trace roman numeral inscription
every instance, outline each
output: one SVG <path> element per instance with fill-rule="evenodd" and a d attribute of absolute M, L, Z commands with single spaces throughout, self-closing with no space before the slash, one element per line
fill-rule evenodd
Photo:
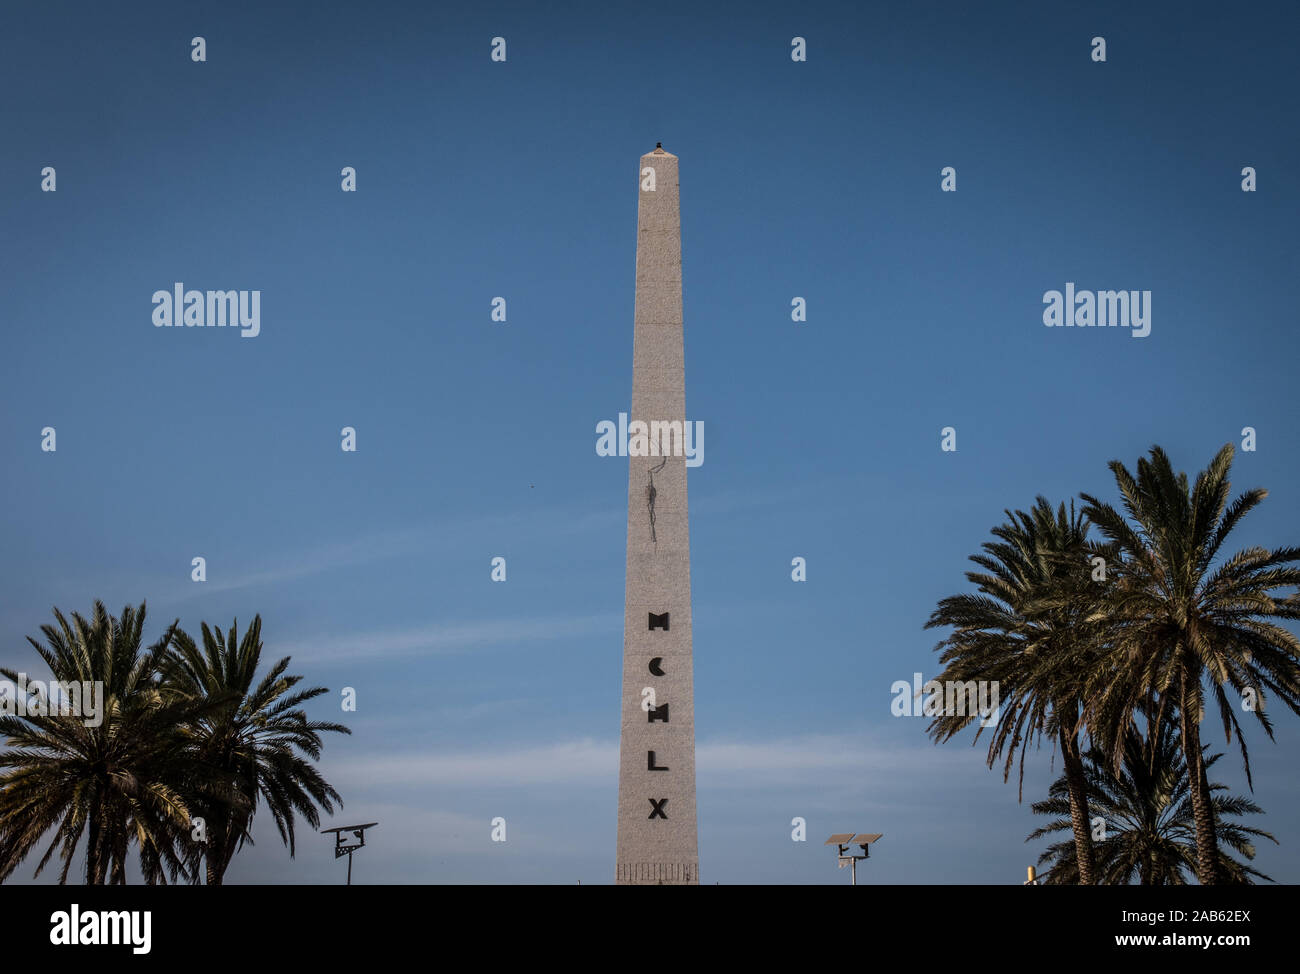
<path fill-rule="evenodd" d="M 625 612 L 617 844 L 615 878 L 617 884 L 698 884 L 690 566 L 686 456 L 681 451 L 639 456 L 629 450 Z M 638 202 L 634 315 L 632 400 L 629 425 L 640 422 L 650 429 L 686 423 L 682 297 L 682 258 L 677 157 L 659 147 L 641 157 L 636 175 Z M 653 704 L 641 707 L 646 686 L 654 690 Z"/>
<path fill-rule="evenodd" d="M 693 884 L 698 882 L 698 878 L 694 874 L 694 866 L 689 864 L 635 863 L 620 863 L 616 870 L 616 884 Z"/>

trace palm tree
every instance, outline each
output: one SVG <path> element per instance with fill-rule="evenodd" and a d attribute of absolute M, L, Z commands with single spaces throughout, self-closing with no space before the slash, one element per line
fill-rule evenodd
<path fill-rule="evenodd" d="M 1112 771 L 1108 754 L 1100 748 L 1091 749 L 1085 759 L 1090 808 L 1105 820 L 1106 838 L 1094 845 L 1099 883 L 1112 885 L 1131 884 L 1136 877 L 1141 885 L 1184 885 L 1197 868 L 1196 830 L 1186 765 L 1180 751 L 1177 726 L 1171 719 L 1161 721 L 1151 747 L 1132 726 L 1126 735 L 1123 768 L 1119 775 Z M 1219 841 L 1250 861 L 1256 856 L 1252 836 L 1277 841 L 1270 833 L 1229 821 L 1238 815 L 1263 813 L 1261 808 L 1247 798 L 1217 793 L 1212 799 Z M 1063 775 L 1050 788 L 1048 800 L 1032 804 L 1034 814 L 1058 816 L 1049 824 L 1030 833 L 1027 842 L 1070 829 L 1067 781 Z M 1050 846 L 1038 859 L 1040 865 L 1049 864 L 1047 884 L 1070 884 L 1077 881 L 1079 866 L 1073 841 L 1060 841 Z M 1230 855 L 1220 846 L 1217 855 L 1220 875 L 1233 883 L 1253 883 L 1253 876 L 1272 882 L 1271 878 Z M 1203 761 L 1208 770 L 1222 755 L 1216 753 Z M 1211 792 L 1227 792 L 1227 785 L 1213 783 Z"/>
<path fill-rule="evenodd" d="M 1107 593 L 1112 626 L 1111 657 L 1088 693 L 1090 728 L 1105 743 L 1116 772 L 1122 763 L 1127 732 L 1138 712 L 1154 702 L 1179 714 L 1182 753 L 1190 774 L 1190 795 L 1196 828 L 1197 876 L 1202 884 L 1214 884 L 1222 874 L 1211 795 L 1200 736 L 1207 688 L 1216 701 L 1228 743 L 1236 732 L 1248 782 L 1253 787 L 1246 744 L 1237 717 L 1237 706 L 1255 696 L 1254 713 L 1272 740 L 1272 727 L 1263 705 L 1267 690 L 1300 714 L 1300 639 L 1273 621 L 1300 618 L 1300 597 L 1276 595 L 1278 589 L 1300 585 L 1300 549 L 1248 547 L 1223 560 L 1219 554 L 1230 532 L 1268 493 L 1260 488 L 1249 490 L 1228 504 L 1233 447 L 1225 445 L 1189 489 L 1186 473 L 1175 474 L 1165 453 L 1157 445 L 1138 463 L 1136 479 L 1118 460 L 1110 463 L 1128 518 L 1086 493 L 1084 514 L 1123 555 Z"/>
<path fill-rule="evenodd" d="M 991 531 L 998 540 L 983 544 L 984 554 L 970 556 L 985 571 L 965 573 L 980 592 L 943 598 L 925 627 L 952 626 L 955 631 L 936 647 L 945 666 L 939 681 L 989 681 L 998 688 L 1000 707 L 988 749 L 989 767 L 1005 752 L 1004 781 L 1019 751 L 1022 798 L 1024 759 L 1028 747 L 1042 735 L 1059 744 L 1068 786 L 1080 881 L 1086 885 L 1094 882 L 1087 797 L 1079 741 L 1081 707 L 1080 696 L 1101 653 L 1099 647 L 1105 636 L 1104 619 L 1095 611 L 1103 589 L 1091 580 L 1089 556 L 1103 550 L 1087 542 L 1087 522 L 1063 504 L 1056 510 L 1040 495 L 1030 513 L 1005 511 L 1009 521 Z M 949 739 L 971 724 L 973 714 L 937 714 L 928 731 L 938 743 Z"/>
<path fill-rule="evenodd" d="M 59 883 L 66 882 L 79 843 L 85 838 L 85 883 L 124 883 L 129 846 L 137 845 L 146 881 L 159 883 L 186 871 L 176 851 L 191 824 L 184 794 L 194 788 L 190 768 L 178 751 L 176 729 L 181 722 L 198 716 L 192 704 L 162 701 L 156 683 L 158 667 L 172 635 L 174 623 L 157 643 L 141 651 L 146 606 L 124 608 L 120 619 L 110 616 L 102 602 L 96 601 L 89 620 L 74 612 L 71 622 L 55 607 L 56 625 L 44 625 L 45 646 L 27 637 L 57 681 L 102 685 L 102 723 L 88 727 L 92 720 L 70 713 L 1 716 L 0 730 L 10 749 L 0 754 L 0 880 L 7 878 L 52 829 L 54 834 L 34 873 L 38 876 L 56 853 L 64 861 Z M 18 682 L 19 674 L 0 668 L 7 680 Z"/>
<path fill-rule="evenodd" d="M 251 824 L 260 801 L 265 803 L 292 857 L 295 852 L 294 815 L 299 812 L 314 829 L 320 824 L 317 806 L 332 814 L 334 801 L 342 805 L 341 796 L 298 751 L 317 761 L 321 752 L 320 731 L 351 732 L 344 724 L 309 721 L 299 705 L 329 691 L 323 687 L 294 691 L 302 676 L 285 675 L 290 657 L 282 658 L 255 686 L 262 648 L 260 637 L 261 619 L 258 615 L 240 640 L 235 622 L 227 634 L 202 623 L 202 650 L 184 631 L 178 631 L 163 667 L 167 693 L 176 699 L 211 703 L 212 709 L 186 727 L 188 746 L 200 761 L 229 775 L 234 783 L 234 795 L 219 795 L 197 802 L 207 831 L 205 848 L 191 846 L 191 861 L 204 858 L 208 885 L 220 885 L 234 854 L 247 842 L 251 843 Z"/>

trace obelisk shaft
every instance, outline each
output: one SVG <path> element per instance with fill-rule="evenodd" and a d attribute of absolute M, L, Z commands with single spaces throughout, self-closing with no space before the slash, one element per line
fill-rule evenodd
<path fill-rule="evenodd" d="M 658 148 L 640 159 L 634 326 L 633 397 L 630 417 L 625 626 L 616 875 L 618 884 L 698 884 L 690 569 L 686 469 L 681 437 L 685 430 L 681 244 L 677 157 Z M 654 455 L 636 456 L 636 421 L 661 434 L 648 440 Z"/>

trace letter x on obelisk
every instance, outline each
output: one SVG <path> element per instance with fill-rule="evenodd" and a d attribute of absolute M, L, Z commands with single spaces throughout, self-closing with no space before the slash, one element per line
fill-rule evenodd
<path fill-rule="evenodd" d="M 668 442 L 650 438 L 651 456 L 629 455 L 626 590 L 616 873 L 617 884 L 695 884 L 699 883 L 695 783 L 691 601 L 686 464 L 680 446 L 673 456 L 658 448 Z M 638 178 L 638 219 L 634 321 L 633 390 L 629 431 L 638 423 L 677 423 L 685 431 L 684 360 L 678 158 L 659 147 L 641 157 Z M 630 438 L 628 454 L 634 453 L 636 437 Z"/>

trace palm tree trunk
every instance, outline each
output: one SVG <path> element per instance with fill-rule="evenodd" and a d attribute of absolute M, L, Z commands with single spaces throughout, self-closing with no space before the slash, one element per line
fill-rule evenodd
<path fill-rule="evenodd" d="M 1199 735 L 1199 725 L 1192 713 L 1191 685 L 1185 669 L 1182 675 L 1180 714 L 1183 752 L 1188 771 L 1190 796 L 1192 803 L 1196 835 L 1198 880 L 1203 885 L 1213 885 L 1219 883 L 1218 862 L 1219 857 L 1210 791 L 1205 770 Z"/>
<path fill-rule="evenodd" d="M 1074 838 L 1080 885 L 1095 885 L 1095 870 L 1084 769 L 1079 750 L 1077 735 L 1073 729 L 1074 719 L 1067 713 L 1060 722 L 1059 739 L 1069 796 L 1071 820 Z M 1070 729 L 1067 733 L 1067 717 Z"/>
<path fill-rule="evenodd" d="M 109 792 L 106 782 L 97 775 L 92 785 L 87 817 L 88 821 L 88 834 L 86 868 L 86 885 L 104 885 L 110 856 L 105 853 L 105 813 L 103 796 Z"/>
<path fill-rule="evenodd" d="M 226 812 L 221 818 L 223 842 L 222 848 L 223 852 L 218 865 L 217 885 L 223 884 L 224 875 L 239 847 L 239 837 L 244 835 L 249 823 L 247 816 L 241 812 L 235 813 Z"/>
<path fill-rule="evenodd" d="M 86 855 L 86 885 L 98 885 L 99 867 L 99 854 L 100 832 L 99 811 L 93 795 L 88 820 L 88 835 Z"/>
<path fill-rule="evenodd" d="M 225 858 L 224 842 L 214 834 L 210 839 L 205 855 L 206 877 L 206 886 L 222 886 L 223 872 L 223 863 Z"/>
<path fill-rule="evenodd" d="M 205 856 L 206 874 L 206 886 L 223 886 L 224 873 L 231 856 L 228 847 L 228 816 L 214 810 L 211 814 L 212 827 Z"/>

